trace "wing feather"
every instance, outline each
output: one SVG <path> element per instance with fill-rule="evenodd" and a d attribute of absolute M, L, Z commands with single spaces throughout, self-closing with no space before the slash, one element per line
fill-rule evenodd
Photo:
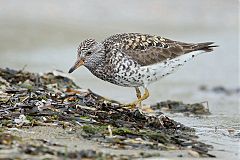
<path fill-rule="evenodd" d="M 107 50 L 111 50 L 111 49 L 116 47 L 121 50 L 121 52 L 129 56 L 139 64 L 143 66 L 145 66 L 153 64 L 162 62 L 168 59 L 172 59 L 187 53 L 198 50 L 211 51 L 212 51 L 212 47 L 216 47 L 217 46 L 212 46 L 210 45 L 214 43 L 212 42 L 198 43 L 187 43 L 175 41 L 160 36 L 148 35 L 150 34 L 130 33 L 126 33 L 122 34 L 117 34 L 110 37 L 106 39 L 103 43 L 105 45 L 106 49 Z"/>

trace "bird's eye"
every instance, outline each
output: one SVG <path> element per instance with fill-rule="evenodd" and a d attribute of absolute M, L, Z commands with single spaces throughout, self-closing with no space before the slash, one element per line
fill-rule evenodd
<path fill-rule="evenodd" d="M 93 52 L 89 51 L 87 52 L 86 53 L 87 57 L 88 56 L 92 54 L 92 53 Z"/>

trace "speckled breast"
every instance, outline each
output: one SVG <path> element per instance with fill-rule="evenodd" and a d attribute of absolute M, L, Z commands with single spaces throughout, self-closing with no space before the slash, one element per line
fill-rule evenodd
<path fill-rule="evenodd" d="M 112 68 L 112 78 L 107 81 L 111 80 L 110 81 L 110 82 L 121 86 L 130 87 L 138 87 L 143 85 L 143 81 L 142 79 L 144 75 L 140 72 L 140 65 L 138 64 L 129 57 L 120 52 L 117 52 L 111 56 L 111 60 L 109 62 Z"/>

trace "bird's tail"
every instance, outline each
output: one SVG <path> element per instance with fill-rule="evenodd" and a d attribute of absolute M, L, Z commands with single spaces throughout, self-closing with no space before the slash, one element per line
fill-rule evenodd
<path fill-rule="evenodd" d="M 195 51 L 202 50 L 206 52 L 210 52 L 213 51 L 214 46 L 215 47 L 218 47 L 218 45 L 211 45 L 215 43 L 213 42 L 205 42 L 203 43 L 198 43 L 192 46 L 193 51 Z"/>

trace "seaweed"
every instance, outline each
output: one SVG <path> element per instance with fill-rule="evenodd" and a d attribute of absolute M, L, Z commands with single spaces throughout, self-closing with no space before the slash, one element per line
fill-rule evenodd
<path fill-rule="evenodd" d="M 21 154 L 32 155 L 48 155 L 76 159 L 83 157 L 93 159 L 99 158 L 100 159 L 129 159 L 143 157 L 159 156 L 159 154 L 146 154 L 142 153 L 137 156 L 129 155 L 123 155 L 105 154 L 100 151 L 90 150 L 71 151 L 66 153 L 55 149 L 49 148 L 46 144 L 50 145 L 52 143 L 46 143 L 43 139 L 41 144 L 29 144 L 21 142 L 5 132 L 11 128 L 30 128 L 36 126 L 55 126 L 67 129 L 71 128 L 72 132 L 79 129 L 81 130 L 81 136 L 92 141 L 94 141 L 105 147 L 114 148 L 120 148 L 164 150 L 192 150 L 192 154 L 196 152 L 199 156 L 206 157 L 215 157 L 207 152 L 213 147 L 197 140 L 194 129 L 186 126 L 166 116 L 161 111 L 151 115 L 138 109 L 131 110 L 127 108 L 122 104 L 116 101 L 107 99 L 89 90 L 83 89 L 78 86 L 63 72 L 57 71 L 41 74 L 27 72 L 22 70 L 18 71 L 10 69 L 0 69 L 0 90 L 1 94 L 0 99 L 0 122 L 2 130 L 0 137 L 0 144 L 18 147 Z M 168 102 L 161 102 L 150 107 L 155 110 L 164 107 L 171 108 L 174 112 L 179 111 L 190 111 L 196 114 L 203 114 L 201 104 L 185 105 L 181 102 L 166 101 Z M 18 145 L 14 145 L 15 140 Z M 210 113 L 206 111 L 203 113 Z"/>

